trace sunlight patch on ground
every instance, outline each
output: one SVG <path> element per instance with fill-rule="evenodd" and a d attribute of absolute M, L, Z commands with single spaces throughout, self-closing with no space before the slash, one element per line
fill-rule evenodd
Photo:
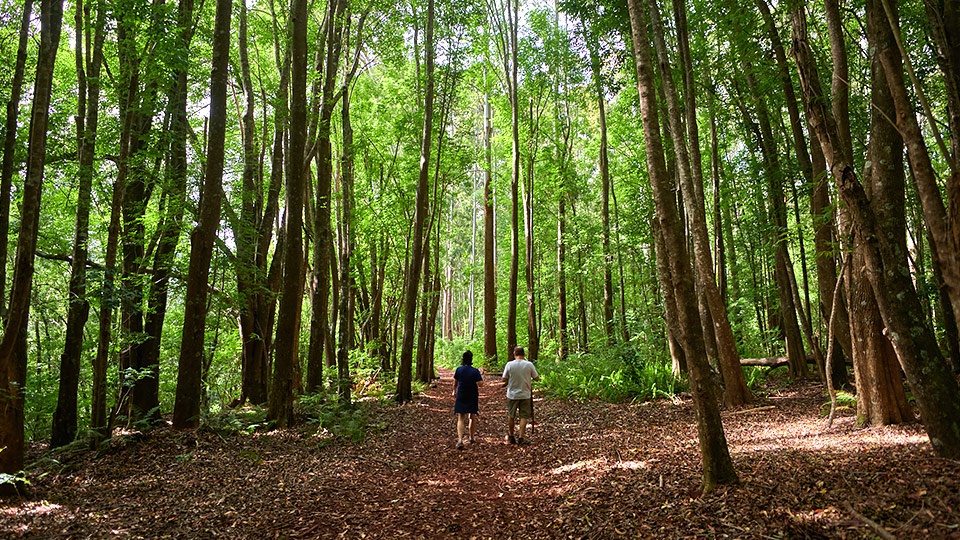
<path fill-rule="evenodd" d="M 46 501 L 40 501 L 36 502 L 26 502 L 18 506 L 12 506 L 4 508 L 0 508 L 0 515 L 17 516 L 29 515 L 34 516 L 44 515 L 56 512 L 62 509 L 62 505 L 50 503 Z"/>
<path fill-rule="evenodd" d="M 819 419 L 781 423 L 767 423 L 762 430 L 755 425 L 749 430 L 730 429 L 731 451 L 736 452 L 755 452 L 787 447 L 794 450 L 850 452 L 856 452 L 866 448 L 887 446 L 891 444 L 904 445 L 926 445 L 930 439 L 915 425 L 864 427 L 857 426 L 855 417 L 843 417 L 835 420 L 832 427 L 826 428 L 826 419 Z"/>
<path fill-rule="evenodd" d="M 589 460 L 584 460 L 557 467 L 551 470 L 551 474 L 562 474 L 584 469 L 591 469 L 596 468 L 605 460 L 597 459 L 591 459 Z"/>

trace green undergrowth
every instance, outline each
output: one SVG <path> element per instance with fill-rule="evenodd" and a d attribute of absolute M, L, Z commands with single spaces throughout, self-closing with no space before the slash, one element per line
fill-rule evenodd
<path fill-rule="evenodd" d="M 536 364 L 542 379 L 538 385 L 547 395 L 564 399 L 585 400 L 597 399 L 613 402 L 640 400 L 669 397 L 687 389 L 686 382 L 673 376 L 670 364 L 659 358 L 647 358 L 631 346 L 611 348 L 603 353 L 582 353 L 572 354 L 562 361 L 541 361 Z"/>

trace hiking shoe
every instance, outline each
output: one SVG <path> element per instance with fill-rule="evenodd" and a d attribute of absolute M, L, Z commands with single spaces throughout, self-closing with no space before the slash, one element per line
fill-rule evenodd
<path fill-rule="evenodd" d="M 507 440 L 509 444 L 516 444 L 517 442 L 516 438 L 512 435 L 508 435 Z"/>
<path fill-rule="evenodd" d="M 475 440 L 472 436 L 469 440 L 470 445 L 471 444 L 475 444 Z"/>
<path fill-rule="evenodd" d="M 463 442 L 462 440 L 458 440 L 456 444 L 456 448 L 459 450 L 462 450 L 464 446 Z"/>
<path fill-rule="evenodd" d="M 528 441 L 523 438 L 518 437 L 516 440 L 516 444 L 519 446 L 521 445 L 525 445 L 529 443 L 529 441 Z"/>

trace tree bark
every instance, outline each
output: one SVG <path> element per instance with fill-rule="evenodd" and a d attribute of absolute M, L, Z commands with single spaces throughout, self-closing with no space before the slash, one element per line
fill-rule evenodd
<path fill-rule="evenodd" d="M 696 274 L 699 278 L 699 288 L 705 298 L 717 349 L 720 367 L 724 382 L 724 400 L 727 406 L 737 406 L 750 403 L 752 398 L 740 365 L 740 359 L 723 300 L 716 282 L 707 225 L 703 189 L 703 177 L 700 165 L 701 156 L 698 132 L 696 126 L 696 110 L 692 66 L 687 44 L 685 11 L 682 2 L 677 6 L 680 60 L 684 73 L 685 92 L 684 101 L 686 105 L 685 118 L 681 118 L 678 92 L 673 82 L 659 9 L 656 0 L 648 0 L 653 28 L 653 38 L 657 51 L 668 116 L 667 124 L 671 133 L 677 158 L 685 212 L 690 224 Z M 685 138 L 683 131 L 684 119 L 689 132 Z"/>
<path fill-rule="evenodd" d="M 631 25 L 648 170 L 655 198 L 657 219 L 663 230 L 665 247 L 670 259 L 670 266 L 675 280 L 683 344 L 690 370 L 690 385 L 697 414 L 697 426 L 703 467 L 702 476 L 702 489 L 706 493 L 719 484 L 733 483 L 738 481 L 727 447 L 713 385 L 709 379 L 709 366 L 707 362 L 697 308 L 691 268 L 681 224 L 675 206 L 671 201 L 672 183 L 667 173 L 660 131 L 649 37 L 642 9 L 637 0 L 628 0 L 628 7 Z"/>
<path fill-rule="evenodd" d="M 424 106 L 424 122 L 421 145 L 420 168 L 417 185 L 412 245 L 410 261 L 404 294 L 405 299 L 403 333 L 395 399 L 400 403 L 412 401 L 412 374 L 414 341 L 416 330 L 416 319 L 425 237 L 425 226 L 429 205 L 429 186 L 435 92 L 434 67 L 434 0 L 428 0 L 427 12 L 426 49 L 426 80 Z"/>
<path fill-rule="evenodd" d="M 277 327 L 276 338 L 276 348 L 267 415 L 276 428 L 285 428 L 294 425 L 294 413 L 293 409 L 295 377 L 299 366 L 299 341 L 302 299 L 302 279 L 304 263 L 303 238 L 302 234 L 305 186 L 305 159 L 307 102 L 307 0 L 295 0 L 291 5 L 290 21 L 291 37 L 291 94 L 289 148 L 287 152 L 285 189 L 286 199 L 284 227 L 283 273 L 278 317 L 281 322 Z"/>
<path fill-rule="evenodd" d="M 485 161 L 484 176 L 483 214 L 484 218 L 484 280 L 483 301 L 484 311 L 483 315 L 484 351 L 485 360 L 490 361 L 496 359 L 497 342 L 496 337 L 497 330 L 496 319 L 497 298 L 496 285 L 496 273 L 494 205 L 492 165 L 492 116 L 489 95 L 485 93 L 484 100 L 484 157 Z"/>
<path fill-rule="evenodd" d="M 20 214 L 21 218 L 19 229 L 8 317 L 3 326 L 3 333 L 0 341 L 0 414 L 0 473 L 15 475 L 23 469 L 25 445 L 24 435 L 25 395 L 27 368 L 26 338 L 30 309 L 30 301 L 34 271 L 33 261 L 36 251 L 39 229 L 40 208 L 46 158 L 47 133 L 55 60 L 60 40 L 63 10 L 62 0 L 46 0 L 41 2 L 40 39 L 30 125 L 30 138 Z"/>
<path fill-rule="evenodd" d="M 6 111 L 2 165 L 0 165 L 0 325 L 8 319 L 8 305 L 6 299 L 7 267 L 11 193 L 15 154 L 17 130 L 19 122 L 19 109 L 23 85 L 33 0 L 24 0 L 16 59 L 10 86 L 10 97 L 6 105 Z"/>
<path fill-rule="evenodd" d="M 173 420 L 174 427 L 180 429 L 196 427 L 199 422 L 201 402 L 201 377 L 205 349 L 204 345 L 208 283 L 214 240 L 219 226 L 226 129 L 227 86 L 232 0 L 217 0 L 213 42 L 213 55 L 211 75 L 209 142 L 202 196 L 200 203 L 199 221 L 191 236 L 191 251 L 185 303 L 184 324 L 178 369 L 177 386 Z"/>
<path fill-rule="evenodd" d="M 798 68 L 809 118 L 837 181 L 839 194 L 849 208 L 857 240 L 865 246 L 866 273 L 878 302 L 880 313 L 921 412 L 921 417 L 934 449 L 939 455 L 952 459 L 960 458 L 960 387 L 945 363 L 934 336 L 924 320 L 919 300 L 909 276 L 895 272 L 895 254 L 879 231 L 875 214 L 843 148 L 836 122 L 826 108 L 806 30 L 806 18 L 803 3 L 792 4 L 792 49 Z"/>
<path fill-rule="evenodd" d="M 89 248 L 89 221 L 92 197 L 93 170 L 99 113 L 100 91 L 100 74 L 103 55 L 104 31 L 106 12 L 102 2 L 96 2 L 96 21 L 85 21 L 85 15 L 89 18 L 90 8 L 81 2 L 76 5 L 77 36 L 90 35 L 83 32 L 87 24 L 94 24 L 95 34 L 93 43 L 86 42 L 87 51 L 92 50 L 89 63 L 84 60 L 82 40 L 78 40 L 76 55 L 79 81 L 78 95 L 82 97 L 78 104 L 78 193 L 68 300 L 68 310 L 63 352 L 61 356 L 60 374 L 57 407 L 53 415 L 50 446 L 54 448 L 68 444 L 77 437 L 77 409 L 81 354 L 83 346 L 83 332 L 89 313 L 89 301 L 87 297 L 87 264 Z"/>

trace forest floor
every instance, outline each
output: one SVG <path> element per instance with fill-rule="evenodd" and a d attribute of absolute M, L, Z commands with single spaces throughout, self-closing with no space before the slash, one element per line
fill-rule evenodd
<path fill-rule="evenodd" d="M 30 454 L 48 474 L 32 477 L 29 497 L 0 503 L 0 537 L 55 538 L 572 538 L 880 538 L 960 538 L 960 463 L 935 457 L 920 424 L 877 428 L 859 428 L 851 410 L 842 411 L 829 430 L 820 411 L 826 399 L 820 386 L 808 381 L 769 389 L 750 407 L 722 411 L 726 435 L 740 483 L 700 494 L 700 458 L 690 397 L 631 404 L 581 403 L 537 398 L 531 445 L 518 446 L 505 442 L 505 414 L 498 374 L 488 372 L 481 390 L 481 421 L 477 442 L 456 450 L 451 371 L 443 370 L 441 379 L 409 405 L 376 405 L 372 414 L 379 427 L 360 443 L 301 430 L 222 435 L 204 430 L 179 433 L 168 428 L 117 436 L 107 452 L 54 456 L 39 447 Z"/>

